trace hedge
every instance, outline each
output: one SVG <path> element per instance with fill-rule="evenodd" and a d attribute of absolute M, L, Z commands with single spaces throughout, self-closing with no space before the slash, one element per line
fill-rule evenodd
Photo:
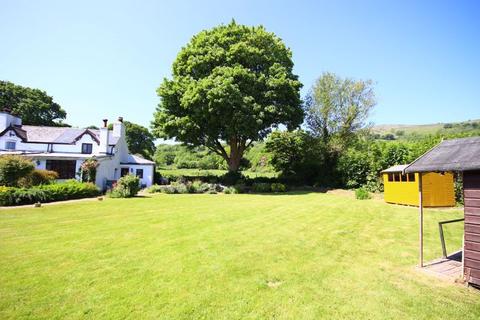
<path fill-rule="evenodd" d="M 100 190 L 92 183 L 84 183 L 74 180 L 70 180 L 65 182 L 52 184 L 42 185 L 29 188 L 21 188 L 0 186 L 0 206 L 7 206 L 31 204 L 39 202 L 43 203 L 48 202 L 94 197 L 100 194 Z"/>

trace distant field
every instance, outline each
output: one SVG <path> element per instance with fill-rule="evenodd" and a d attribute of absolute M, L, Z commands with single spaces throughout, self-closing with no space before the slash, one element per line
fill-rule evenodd
<path fill-rule="evenodd" d="M 398 124 L 378 125 L 373 127 L 371 131 L 384 137 L 386 135 L 393 135 L 397 139 L 407 139 L 413 136 L 432 135 L 436 134 L 451 135 L 480 135 L 480 120 L 470 120 L 462 122 L 442 123 L 418 125 L 406 125 Z"/>
<path fill-rule="evenodd" d="M 187 169 L 159 169 L 158 171 L 164 176 L 221 176 L 227 173 L 227 170 L 217 170 Z M 278 174 L 273 172 L 263 172 L 243 171 L 242 173 L 246 176 L 250 178 L 261 177 L 265 177 L 270 178 L 278 176 Z"/>

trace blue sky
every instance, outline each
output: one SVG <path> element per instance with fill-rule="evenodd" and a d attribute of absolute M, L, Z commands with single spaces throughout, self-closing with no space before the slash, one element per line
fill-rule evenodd
<path fill-rule="evenodd" d="M 181 47 L 197 32 L 234 19 L 239 23 L 250 25 L 262 25 L 279 36 L 293 52 L 295 71 L 304 85 L 302 94 L 306 93 L 316 78 L 325 70 L 347 77 L 375 80 L 378 104 L 370 120 L 377 124 L 405 123 L 410 124 L 458 121 L 480 118 L 480 105 L 478 101 L 480 66 L 480 6 L 478 1 L 253 1 L 36 1 L 0 0 L 0 79 L 31 87 L 41 88 L 54 97 L 68 112 L 67 122 L 75 126 L 100 125 L 103 117 L 114 119 L 121 114 L 126 120 L 148 126 L 158 101 L 155 91 L 164 77 L 170 77 L 172 63 Z"/>

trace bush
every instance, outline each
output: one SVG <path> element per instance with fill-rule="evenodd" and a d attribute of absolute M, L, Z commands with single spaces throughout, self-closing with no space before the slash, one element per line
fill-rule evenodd
<path fill-rule="evenodd" d="M 40 185 L 45 184 L 49 184 L 53 182 L 57 179 L 58 179 L 58 173 L 54 171 L 39 169 L 34 169 L 30 174 L 25 177 L 20 178 L 18 182 L 18 185 L 22 187 L 28 187 Z"/>
<path fill-rule="evenodd" d="M 240 180 L 244 178 L 241 172 L 235 171 L 228 171 L 226 174 L 221 177 L 221 180 L 224 184 L 229 185 L 233 185 L 237 183 Z"/>
<path fill-rule="evenodd" d="M 110 196 L 114 198 L 126 198 L 133 197 L 137 194 L 140 189 L 140 179 L 136 176 L 128 174 L 120 178 L 116 183 L 113 189 L 110 193 Z"/>
<path fill-rule="evenodd" d="M 186 183 L 179 182 L 175 182 L 171 184 L 171 188 L 172 187 L 175 189 L 176 193 L 182 194 L 191 193 Z"/>
<path fill-rule="evenodd" d="M 232 187 L 228 187 L 224 189 L 224 193 L 227 194 L 235 194 L 239 193 L 237 189 L 235 187 L 231 186 Z"/>
<path fill-rule="evenodd" d="M 368 192 L 366 188 L 362 187 L 355 190 L 355 195 L 356 199 L 360 200 L 364 200 L 372 198 L 371 197 L 370 193 Z"/>
<path fill-rule="evenodd" d="M 146 189 L 146 192 L 151 194 L 156 193 L 161 193 L 163 189 L 164 186 L 159 185 L 155 184 L 151 186 Z"/>
<path fill-rule="evenodd" d="M 38 202 L 49 202 L 84 198 L 97 196 L 101 193 L 93 183 L 82 183 L 75 180 L 65 181 L 67 182 L 42 185 L 29 188 L 4 187 L 0 187 L 0 205 L 5 206 L 32 204 Z"/>
<path fill-rule="evenodd" d="M 252 190 L 255 192 L 264 193 L 271 192 L 271 185 L 268 183 L 254 183 L 252 186 Z"/>
<path fill-rule="evenodd" d="M 271 186 L 271 191 L 276 193 L 281 192 L 286 192 L 286 185 L 281 183 L 272 183 Z"/>
<path fill-rule="evenodd" d="M 0 185 L 6 186 L 17 187 L 20 179 L 29 175 L 33 171 L 35 167 L 33 163 L 29 160 L 21 156 L 15 155 L 5 155 L 0 157 Z"/>

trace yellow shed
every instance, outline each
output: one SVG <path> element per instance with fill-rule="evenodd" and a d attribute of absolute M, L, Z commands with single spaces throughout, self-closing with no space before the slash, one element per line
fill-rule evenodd
<path fill-rule="evenodd" d="M 384 200 L 388 203 L 419 206 L 418 183 L 418 173 L 402 174 L 407 165 L 397 165 L 382 171 L 384 186 Z M 443 173 L 430 172 L 422 174 L 423 205 L 427 207 L 444 207 L 455 206 L 454 178 L 452 173 L 447 172 Z"/>

